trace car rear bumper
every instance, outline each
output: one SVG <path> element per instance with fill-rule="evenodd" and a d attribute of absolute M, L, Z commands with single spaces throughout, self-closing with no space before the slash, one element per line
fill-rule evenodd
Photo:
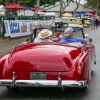
<path fill-rule="evenodd" d="M 86 85 L 86 81 L 84 80 L 80 81 L 70 80 L 66 80 L 68 81 L 62 80 L 61 82 L 57 80 L 18 80 L 14 81 L 10 80 L 0 80 L 0 86 L 11 86 L 26 87 L 85 87 Z"/>

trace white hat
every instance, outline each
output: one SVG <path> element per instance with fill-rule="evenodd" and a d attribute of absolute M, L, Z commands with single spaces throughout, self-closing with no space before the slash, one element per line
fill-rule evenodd
<path fill-rule="evenodd" d="M 48 29 L 43 29 L 43 31 L 42 29 L 38 35 L 39 38 L 44 38 L 48 37 L 52 35 L 52 32 L 47 30 Z"/>
<path fill-rule="evenodd" d="M 69 34 L 73 32 L 73 29 L 71 28 L 67 28 L 66 30 L 65 28 L 64 34 L 65 36 L 69 36 Z"/>

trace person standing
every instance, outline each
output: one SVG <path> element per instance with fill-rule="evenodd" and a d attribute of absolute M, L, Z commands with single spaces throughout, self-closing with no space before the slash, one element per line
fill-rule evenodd
<path fill-rule="evenodd" d="M 100 26 L 100 15 L 98 18 L 99 25 L 97 26 Z"/>
<path fill-rule="evenodd" d="M 94 26 L 94 30 L 96 28 L 97 29 L 99 24 L 98 17 L 96 17 L 95 19 Z"/>
<path fill-rule="evenodd" d="M 84 28 L 85 21 L 85 18 L 83 16 L 82 20 L 82 24 Z"/>
<path fill-rule="evenodd" d="M 91 25 L 91 28 L 94 28 L 94 24 L 95 20 L 93 16 L 90 21 Z"/>

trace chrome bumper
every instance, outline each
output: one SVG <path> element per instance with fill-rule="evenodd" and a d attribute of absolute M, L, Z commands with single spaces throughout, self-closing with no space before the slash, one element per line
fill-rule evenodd
<path fill-rule="evenodd" d="M 70 80 L 66 80 L 68 81 L 62 80 L 59 85 L 59 81 L 57 80 L 18 80 L 14 81 L 10 80 L 0 80 L 0 86 L 11 86 L 26 87 L 85 87 L 86 85 L 86 81 L 84 80 L 80 81 L 76 81 L 72 80 L 73 81 Z"/>

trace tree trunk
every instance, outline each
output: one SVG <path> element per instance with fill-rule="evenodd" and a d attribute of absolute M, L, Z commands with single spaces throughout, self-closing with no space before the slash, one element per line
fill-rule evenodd
<path fill-rule="evenodd" d="M 14 5 L 15 4 L 18 4 L 19 0 L 13 0 Z"/>
<path fill-rule="evenodd" d="M 14 16 L 16 12 L 18 10 L 14 9 L 13 8 L 12 12 Z M 18 0 L 13 0 L 14 5 L 15 4 L 18 4 Z"/>
<path fill-rule="evenodd" d="M 37 6 L 40 6 L 40 0 L 37 0 Z"/>
<path fill-rule="evenodd" d="M 62 16 L 62 4 L 61 0 L 60 1 L 60 19 Z"/>
<path fill-rule="evenodd" d="M 60 17 L 62 17 L 66 7 L 69 6 L 69 5 L 71 1 L 71 0 L 67 2 L 65 2 L 62 0 L 60 0 L 60 8 L 61 6 L 60 11 Z M 66 3 L 67 3 L 67 4 L 66 5 Z"/>
<path fill-rule="evenodd" d="M 98 2 L 97 4 L 96 11 L 96 16 L 98 13 Z"/>
<path fill-rule="evenodd" d="M 13 0 L 13 3 L 16 4 L 16 0 Z"/>
<path fill-rule="evenodd" d="M 76 0 L 76 5 L 77 5 L 73 12 L 73 18 L 74 16 L 76 11 L 79 7 L 80 3 L 81 0 L 77 1 Z"/>
<path fill-rule="evenodd" d="M 7 9 L 6 8 L 5 15 L 9 15 L 10 11 L 11 10 Z M 10 4 L 10 0 L 6 0 L 6 6 Z"/>
<path fill-rule="evenodd" d="M 6 0 L 6 5 L 9 5 L 10 4 L 10 0 Z"/>

